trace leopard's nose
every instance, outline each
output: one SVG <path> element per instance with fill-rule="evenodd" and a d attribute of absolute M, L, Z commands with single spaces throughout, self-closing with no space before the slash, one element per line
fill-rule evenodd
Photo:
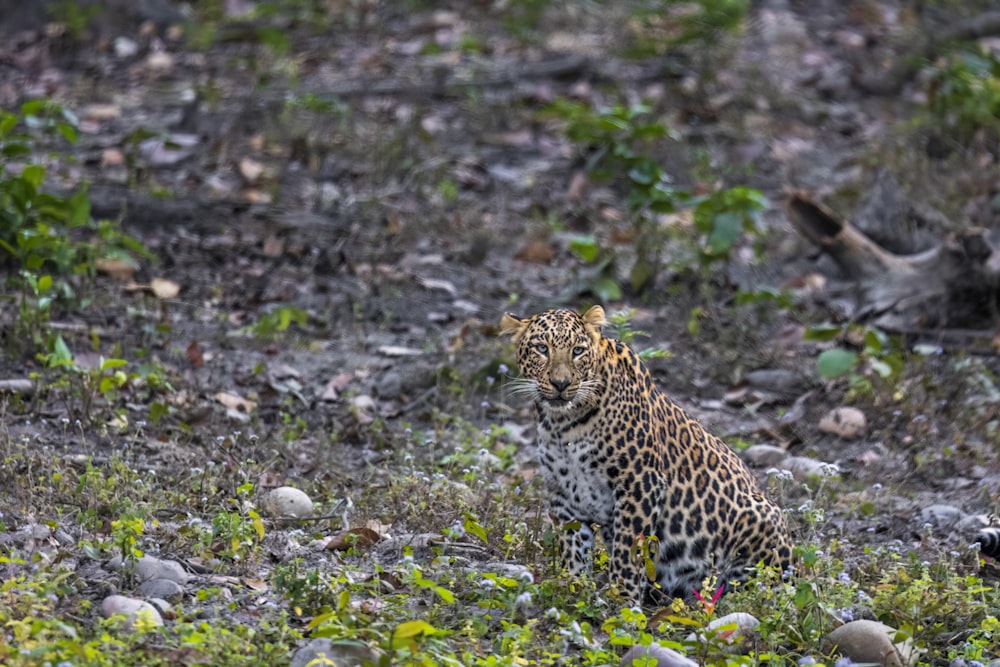
<path fill-rule="evenodd" d="M 569 381 L 552 379 L 550 381 L 553 387 L 558 393 L 562 393 L 568 387 L 570 383 Z"/>

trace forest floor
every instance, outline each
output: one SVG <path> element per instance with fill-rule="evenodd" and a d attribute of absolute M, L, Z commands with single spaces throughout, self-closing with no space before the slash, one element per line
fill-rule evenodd
<path fill-rule="evenodd" d="M 674 7 L 643 15 L 640 3 L 552 2 L 499 3 L 290 2 L 268 18 L 225 17 L 214 4 L 177 31 L 169 4 L 153 17 L 95 15 L 88 30 L 69 9 L 47 28 L 14 31 L 0 51 L 0 107 L 14 111 L 27 99 L 45 96 L 75 113 L 80 136 L 74 145 L 39 138 L 34 156 L 10 158 L 8 170 L 34 158 L 47 164 L 46 189 L 66 193 L 87 183 L 93 217 L 115 221 L 147 251 L 131 263 L 92 259 L 97 275 L 65 277 L 69 291 L 44 308 L 19 288 L 17 264 L 6 260 L 0 380 L 25 381 L 0 394 L 0 662 L 7 664 L 286 664 L 310 637 L 328 637 L 387 664 L 611 664 L 621 645 L 651 634 L 711 665 L 739 658 L 684 639 L 714 608 L 678 609 L 655 631 L 616 606 L 601 577 L 569 585 L 552 571 L 552 534 L 535 470 L 531 408 L 504 394 L 505 381 L 517 374 L 511 348 L 496 336 L 500 315 L 601 302 L 638 346 L 665 352 L 649 361 L 659 385 L 714 432 L 743 452 L 787 511 L 807 558 L 786 598 L 726 596 L 719 610 L 753 611 L 764 623 L 745 650 L 747 664 L 839 656 L 822 637 L 849 616 L 877 618 L 909 634 L 925 665 L 988 659 L 997 651 L 996 576 L 968 546 L 1000 505 L 1000 393 L 992 312 L 970 324 L 901 335 L 850 321 L 861 308 L 833 265 L 790 228 L 781 202 L 791 191 L 806 191 L 846 217 L 915 200 L 961 225 L 996 226 L 998 154 L 983 134 L 960 140 L 930 108 L 931 74 L 917 74 L 892 96 L 866 93 L 858 76 L 882 70 L 916 30 L 906 3 L 757 2 L 738 31 L 700 31 L 686 47 L 666 48 L 683 20 Z M 642 147 L 670 178 L 676 212 L 653 215 L 629 207 L 627 178 L 595 178 L 600 149 L 639 148 L 622 133 L 602 148 L 591 134 L 572 136 L 573 114 L 618 106 L 638 111 L 631 125 L 660 123 L 670 132 Z M 168 631 L 141 627 L 109 639 L 99 609 L 112 593 L 150 600 L 129 568 L 114 569 L 113 556 L 135 561 L 140 553 L 184 564 L 180 590 L 158 609 Z M 730 238 L 713 258 L 684 198 L 745 186 L 767 198 L 751 230 Z M 310 520 L 280 519 L 265 498 L 283 485 L 304 490 L 315 506 Z M 924 250 L 953 230 L 908 227 L 905 220 L 883 241 L 909 252 Z M 856 434 L 820 424 L 829 411 L 848 406 L 866 421 Z M 819 367 L 818 358 L 832 348 L 854 355 L 842 373 Z M 655 258 L 651 278 L 637 289 L 629 283 L 640 255 Z"/>

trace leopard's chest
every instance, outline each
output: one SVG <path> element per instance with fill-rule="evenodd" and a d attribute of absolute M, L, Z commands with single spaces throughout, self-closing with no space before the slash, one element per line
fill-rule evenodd
<path fill-rule="evenodd" d="M 604 525 L 611 523 L 615 504 L 613 491 L 605 467 L 608 457 L 606 444 L 588 434 L 577 434 L 567 437 L 555 437 L 543 431 L 539 435 L 539 452 L 542 471 L 550 495 L 577 520 Z"/>

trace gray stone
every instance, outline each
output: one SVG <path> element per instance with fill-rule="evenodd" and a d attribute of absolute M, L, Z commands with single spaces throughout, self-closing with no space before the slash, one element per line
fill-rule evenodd
<path fill-rule="evenodd" d="M 143 556 L 135 562 L 126 565 L 132 570 L 137 581 L 142 582 L 153 579 L 168 579 L 184 585 L 191 577 L 179 562 L 168 560 L 163 560 L 149 556 Z M 108 561 L 108 569 L 119 571 L 123 566 L 121 557 L 117 556 Z"/>
<path fill-rule="evenodd" d="M 623 657 L 619 667 L 631 667 L 642 658 L 652 658 L 656 660 L 655 667 L 698 667 L 698 663 L 673 650 L 654 644 L 648 646 L 633 646 Z M 641 662 L 637 664 L 645 664 Z"/>
<path fill-rule="evenodd" d="M 963 517 L 963 512 L 958 508 L 950 505 L 942 504 L 936 504 L 927 507 L 921 510 L 921 519 L 922 523 L 931 525 L 935 528 L 941 531 L 950 531 Z"/>
<path fill-rule="evenodd" d="M 374 667 L 378 662 L 380 655 L 376 650 L 360 642 L 341 641 L 335 643 L 326 638 L 319 638 L 311 641 L 296 652 L 291 662 L 291 667 Z"/>
<path fill-rule="evenodd" d="M 158 626 L 163 625 L 162 617 L 155 607 L 147 602 L 119 595 L 111 595 L 103 600 L 101 606 L 101 614 L 106 618 L 117 616 L 124 616 L 121 626 L 124 629 L 132 629 L 138 623 L 149 624 Z"/>
<path fill-rule="evenodd" d="M 772 445 L 758 444 L 750 447 L 742 452 L 743 459 L 749 464 L 755 467 L 765 468 L 774 467 L 780 467 L 779 464 L 789 455 L 783 448 Z"/>
<path fill-rule="evenodd" d="M 183 587 L 175 581 L 169 579 L 159 578 L 144 581 L 139 587 L 139 590 L 142 595 L 148 598 L 161 598 L 175 603 L 180 601 L 183 597 L 184 591 Z"/>

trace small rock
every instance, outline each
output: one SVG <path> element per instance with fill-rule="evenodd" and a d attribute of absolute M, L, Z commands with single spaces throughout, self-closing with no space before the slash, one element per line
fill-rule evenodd
<path fill-rule="evenodd" d="M 875 663 L 889 667 L 907 667 L 915 664 L 919 656 L 919 651 L 915 650 L 910 640 L 895 643 L 891 640 L 897 631 L 891 627 L 875 621 L 865 620 L 858 620 L 847 623 L 831 632 L 827 637 L 827 641 L 838 651 L 855 662 Z"/>
<path fill-rule="evenodd" d="M 133 40 L 127 37 L 119 36 L 113 41 L 113 48 L 116 56 L 121 59 L 125 59 L 130 58 L 137 54 L 139 49 L 138 44 Z"/>
<path fill-rule="evenodd" d="M 798 481 L 806 481 L 811 477 L 817 476 L 824 477 L 835 477 L 839 475 L 839 468 L 834 464 L 822 462 L 808 457 L 790 456 L 780 463 L 779 467 L 789 470 Z"/>
<path fill-rule="evenodd" d="M 296 652 L 291 662 L 291 667 L 363 667 L 367 664 L 373 665 L 378 664 L 380 654 L 377 650 L 359 642 L 342 641 L 335 643 L 327 638 L 319 638 L 311 641 Z"/>
<path fill-rule="evenodd" d="M 126 618 L 121 627 L 132 630 L 139 623 L 159 626 L 163 625 L 162 617 L 155 607 L 144 601 L 120 595 L 111 595 L 103 600 L 101 607 L 101 613 L 106 618 L 121 615 Z"/>
<path fill-rule="evenodd" d="M 735 629 L 719 633 L 718 638 L 729 644 L 734 644 L 745 636 L 747 631 L 752 630 L 758 626 L 760 622 L 751 614 L 744 612 L 735 612 L 709 621 L 706 630 L 715 630 L 722 627 L 736 625 Z M 687 638 L 688 643 L 698 640 L 705 642 L 705 634 L 698 635 L 691 633 Z"/>
<path fill-rule="evenodd" d="M 142 595 L 148 598 L 161 598 L 175 603 L 180 601 L 183 597 L 184 591 L 183 587 L 175 581 L 169 579 L 159 578 L 143 581 L 139 588 Z"/>
<path fill-rule="evenodd" d="M 269 492 L 264 499 L 264 507 L 271 513 L 280 517 L 290 517 L 301 518 L 311 516 L 313 511 L 313 503 L 309 496 L 299 489 L 292 487 L 278 487 Z"/>
<path fill-rule="evenodd" d="M 963 517 L 963 512 L 958 508 L 950 505 L 942 504 L 936 504 L 927 507 L 921 510 L 921 519 L 922 523 L 931 525 L 940 531 L 945 532 L 950 531 Z"/>
<path fill-rule="evenodd" d="M 782 448 L 774 445 L 758 444 L 750 447 L 742 452 L 742 456 L 745 461 L 752 466 L 761 468 L 776 467 L 787 457 L 787 452 Z"/>
<path fill-rule="evenodd" d="M 138 583 L 153 579 L 167 579 L 183 585 L 192 577 L 179 562 L 168 560 L 163 560 L 149 556 L 144 556 L 133 563 L 129 563 L 127 567 L 131 568 Z M 117 556 L 108 561 L 107 567 L 112 570 L 118 570 L 123 567 L 121 557 Z"/>
<path fill-rule="evenodd" d="M 818 425 L 821 431 L 833 434 L 845 439 L 853 439 L 863 436 L 867 429 L 867 421 L 864 413 L 857 408 L 842 406 L 833 410 L 821 419 Z"/>
<path fill-rule="evenodd" d="M 652 644 L 648 646 L 633 646 L 623 657 L 619 667 L 631 667 L 635 665 L 648 665 L 647 657 L 657 660 L 651 667 L 698 667 L 696 662 L 671 649 L 662 647 L 657 644 Z"/>

